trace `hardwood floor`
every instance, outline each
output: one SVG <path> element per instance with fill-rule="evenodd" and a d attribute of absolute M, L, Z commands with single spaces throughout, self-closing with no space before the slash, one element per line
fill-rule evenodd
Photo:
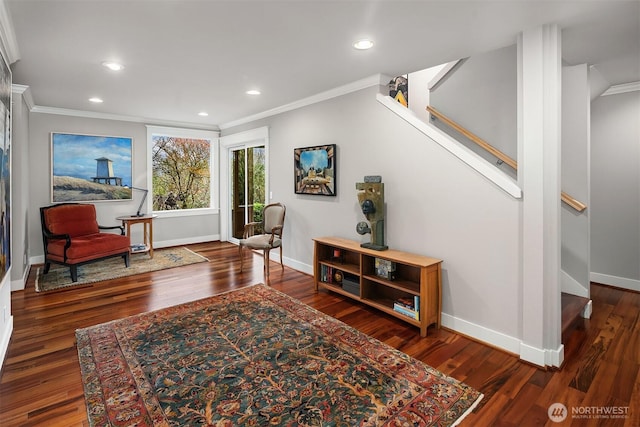
<path fill-rule="evenodd" d="M 428 328 L 428 337 L 420 338 L 418 329 L 369 307 L 325 291 L 313 292 L 312 277 L 288 268 L 283 273 L 277 264 L 271 264 L 271 281 L 272 286 L 476 388 L 486 395 L 478 408 L 463 421 L 462 426 L 640 426 L 640 294 L 592 284 L 593 315 L 591 319 L 574 322 L 572 332 L 565 343 L 565 367 L 556 371 L 543 371 L 520 361 L 516 357 L 443 329 Z M 35 269 L 30 273 L 26 290 L 12 293 L 12 311 L 14 318 L 14 331 L 0 379 L 0 426 L 87 426 L 86 411 L 75 343 L 75 329 L 193 300 L 263 281 L 261 255 L 246 255 L 244 273 L 240 273 L 236 246 L 227 243 L 214 242 L 188 246 L 193 250 L 209 258 L 210 262 L 118 279 L 86 287 L 39 295 L 34 291 Z M 569 417 L 562 423 L 552 423 L 547 414 L 548 406 L 557 402 L 568 407 Z M 619 419 L 587 418 L 586 412 L 611 411 L 624 412 Z M 572 418 L 572 410 L 579 410 L 584 419 Z"/>

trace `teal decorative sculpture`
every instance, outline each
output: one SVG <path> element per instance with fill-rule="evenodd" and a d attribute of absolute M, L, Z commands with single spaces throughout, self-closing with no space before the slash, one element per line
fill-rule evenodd
<path fill-rule="evenodd" d="M 365 176 L 364 182 L 356 183 L 357 196 L 362 211 L 369 222 L 370 227 L 366 222 L 362 221 L 357 224 L 356 229 L 357 233 L 361 235 L 371 233 L 371 243 L 362 243 L 360 247 L 382 251 L 389 248 L 385 245 L 384 232 L 384 187 L 381 176 Z"/>

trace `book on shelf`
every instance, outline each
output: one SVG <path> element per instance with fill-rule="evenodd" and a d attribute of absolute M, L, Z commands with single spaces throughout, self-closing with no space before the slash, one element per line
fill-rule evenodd
<path fill-rule="evenodd" d="M 325 265 L 321 265 L 320 272 L 320 280 L 323 282 L 327 283 L 334 284 L 341 284 L 334 279 L 334 274 L 335 272 L 333 267 Z"/>
<path fill-rule="evenodd" d="M 393 310 L 397 312 L 408 317 L 412 318 L 416 320 L 420 320 L 419 317 L 419 310 L 413 310 L 406 307 L 396 302 L 394 302 Z"/>
<path fill-rule="evenodd" d="M 145 248 L 147 248 L 145 244 L 134 244 L 130 246 L 131 251 L 142 251 L 147 249 Z"/>
<path fill-rule="evenodd" d="M 416 310 L 416 308 L 420 306 L 419 296 L 415 295 L 417 296 L 409 297 L 401 297 L 394 301 L 396 303 L 404 307 L 412 310 Z"/>

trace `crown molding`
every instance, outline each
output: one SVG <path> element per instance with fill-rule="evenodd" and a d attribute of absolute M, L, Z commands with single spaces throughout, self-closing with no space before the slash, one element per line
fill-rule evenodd
<path fill-rule="evenodd" d="M 34 113 L 49 114 L 78 117 L 130 122 L 146 124 L 147 125 L 154 125 L 206 130 L 215 131 L 219 131 L 218 126 L 186 122 L 165 120 L 131 116 L 97 112 L 69 109 L 54 107 L 34 106 L 30 111 Z"/>
<path fill-rule="evenodd" d="M 321 102 L 353 92 L 374 86 L 386 86 L 392 78 L 382 74 L 377 74 L 372 76 L 308 97 L 282 106 L 267 110 L 263 112 L 219 125 L 221 130 L 252 122 L 257 120 L 293 110 Z"/>
<path fill-rule="evenodd" d="M 29 86 L 22 85 L 16 84 L 12 84 L 12 92 L 21 95 L 30 112 L 35 106 L 31 92 Z"/>
<path fill-rule="evenodd" d="M 610 87 L 605 91 L 603 92 L 601 96 L 604 96 L 636 91 L 640 91 L 640 81 L 634 82 L 623 84 L 615 85 Z"/>
<path fill-rule="evenodd" d="M 169 121 L 140 117 L 122 115 L 52 107 L 34 105 L 28 86 L 13 85 L 15 91 L 27 94 L 29 99 L 25 99 L 31 112 L 35 113 L 61 115 L 67 116 L 131 122 L 153 125 L 218 131 L 251 122 L 285 112 L 293 110 L 324 101 L 350 93 L 374 86 L 386 86 L 391 78 L 382 73 L 371 76 L 294 102 L 243 118 L 220 125 L 206 125 L 187 122 Z"/>
<path fill-rule="evenodd" d="M 14 29 L 11 17 L 8 12 L 6 3 L 4 0 L 0 0 L 0 49 L 5 56 L 8 64 L 12 64 L 20 59 L 20 55 Z"/>

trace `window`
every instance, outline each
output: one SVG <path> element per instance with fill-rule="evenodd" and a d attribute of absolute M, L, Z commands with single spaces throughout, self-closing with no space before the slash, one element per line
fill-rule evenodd
<path fill-rule="evenodd" d="M 199 212 L 208 213 L 210 209 L 217 208 L 217 195 L 215 191 L 218 171 L 214 169 L 217 148 L 218 136 L 216 132 L 171 128 L 152 127 L 148 127 L 149 154 L 148 169 L 150 176 L 150 184 L 149 193 L 154 213 L 164 213 L 183 214 Z"/>

